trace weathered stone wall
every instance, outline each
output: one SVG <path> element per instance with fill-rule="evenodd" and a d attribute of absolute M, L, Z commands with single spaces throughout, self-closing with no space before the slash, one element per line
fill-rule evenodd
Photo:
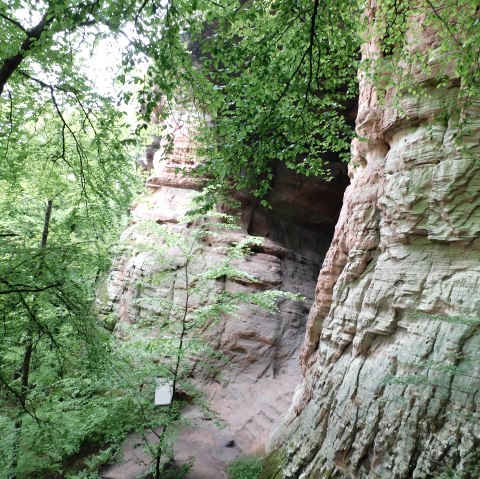
<path fill-rule="evenodd" d="M 213 430 L 209 423 L 199 423 L 200 430 L 191 430 L 179 440 L 178 458 L 198 453 L 197 464 L 201 468 L 206 456 L 218 464 L 232 459 L 232 455 L 252 453 L 265 447 L 266 440 L 278 421 L 287 411 L 300 376 L 299 353 L 321 263 L 328 249 L 341 206 L 341 199 L 348 182 L 345 164 L 332 165 L 333 182 L 301 177 L 286 169 L 277 168 L 273 191 L 269 199 L 273 207 L 270 211 L 259 206 L 256 200 L 245 195 L 238 195 L 242 205 L 239 230 L 226 232 L 220 236 L 209 235 L 195 247 L 195 258 L 188 267 L 191 274 L 200 272 L 223 259 L 226 245 L 252 235 L 265 237 L 265 243 L 254 248 L 251 254 L 236 266 L 258 278 L 256 283 L 229 280 L 217 282 L 212 286 L 218 290 L 253 292 L 261 290 L 276 289 L 301 293 L 308 299 L 305 303 L 282 300 L 277 315 L 246 305 L 242 306 L 237 315 L 222 318 L 218 324 L 202 333 L 215 348 L 224 353 L 229 362 L 222 370 L 221 381 L 213 380 L 199 373 L 198 379 L 211 407 L 228 426 L 220 430 Z M 151 193 L 133 209 L 131 226 L 123 233 L 123 242 L 142 246 L 133 254 L 124 254 L 117 262 L 108 282 L 108 309 L 118 314 L 117 334 L 121 334 L 121 324 L 140 322 L 149 316 L 162 314 L 156 300 L 165 299 L 171 304 L 181 304 L 185 301 L 184 256 L 174 248 L 164 251 L 168 261 L 159 261 L 157 249 L 162 240 L 142 229 L 142 223 L 148 219 L 167 226 L 173 231 L 182 231 L 188 240 L 188 225 L 178 225 L 178 218 L 186 212 L 201 185 L 199 181 L 176 172 L 176 168 L 187 169 L 195 164 L 194 123 L 193 112 L 179 111 L 166 125 L 172 137 L 172 144 L 161 143 L 154 156 L 151 177 L 146 181 Z M 213 467 L 205 476 L 219 479 L 225 474 Z M 163 273 L 162 282 L 149 285 L 149 277 Z M 311 199 L 323 196 L 325 201 L 311 206 Z M 225 444 L 233 440 L 235 448 L 225 449 Z M 205 444 L 210 444 L 209 452 L 204 450 Z"/>
<path fill-rule="evenodd" d="M 478 322 L 444 321 L 434 315 L 480 318 L 480 170 L 478 165 L 480 134 L 480 101 L 475 101 L 458 112 L 459 82 L 452 76 L 448 85 L 442 88 L 428 87 L 429 79 L 424 76 L 425 92 L 419 96 L 400 95 L 401 111 L 393 106 L 393 92 L 378 92 L 362 78 L 356 128 L 366 142 L 354 141 L 352 148 L 353 162 L 350 172 L 352 181 L 345 194 L 344 203 L 333 241 L 318 279 L 315 302 L 310 314 L 302 356 L 305 378 L 296 394 L 286 420 L 272 441 L 272 449 L 283 449 L 287 455 L 284 477 L 299 479 L 329 477 L 374 478 L 432 478 L 448 464 L 462 471 L 477 452 L 480 441 L 478 410 L 480 403 L 480 327 Z M 371 51 L 375 44 L 365 47 Z"/>

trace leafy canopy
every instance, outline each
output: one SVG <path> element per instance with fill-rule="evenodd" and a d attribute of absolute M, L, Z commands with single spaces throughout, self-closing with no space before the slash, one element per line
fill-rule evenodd
<path fill-rule="evenodd" d="M 143 99 L 147 112 L 153 112 L 162 98 L 165 105 L 160 115 L 167 115 L 170 102 L 193 102 L 206 116 L 198 121 L 202 126 L 199 138 L 199 151 L 204 160 L 195 173 L 207 177 L 221 189 L 248 189 L 261 198 L 267 193 L 273 179 L 275 161 L 281 161 L 292 169 L 306 175 L 328 175 L 327 161 L 347 151 L 352 134 L 351 119 L 347 117 L 357 93 L 356 73 L 360 40 L 358 29 L 360 10 L 356 2 L 300 0 L 296 2 L 271 1 L 225 2 L 198 1 L 194 2 L 181 1 L 169 2 L 162 27 L 162 37 L 167 40 L 156 45 L 152 57 L 153 61 L 147 73 L 147 93 Z"/>
<path fill-rule="evenodd" d="M 3 3 L 0 13 L 0 30 L 6 41 L 0 56 L 5 59 L 0 68 L 0 93 L 5 86 L 31 85 L 36 74 L 42 72 L 41 80 L 54 88 L 56 96 L 75 102 L 75 95 L 88 95 L 80 99 L 86 107 L 93 101 L 87 79 L 83 78 L 72 53 L 82 45 L 94 46 L 99 39 L 112 35 L 123 41 L 122 69 L 118 77 L 124 101 L 134 101 L 133 89 L 139 90 L 138 100 L 142 106 L 143 128 L 151 121 L 152 114 L 164 119 L 172 106 L 182 102 L 195 104 L 200 114 L 199 152 L 204 158 L 195 173 L 209 178 L 212 202 L 231 188 L 246 189 L 263 198 L 271 188 L 277 160 L 303 175 L 329 175 L 329 160 L 347 155 L 353 132 L 360 47 L 374 37 L 380 40 L 379 50 L 370 64 L 367 58 L 360 64 L 380 89 L 406 91 L 418 85 L 420 77 L 433 72 L 438 86 L 444 85 L 450 70 L 462 83 L 462 95 L 468 98 L 478 98 L 478 50 L 480 29 L 475 1 L 408 0 L 381 0 L 368 18 L 362 1 L 304 0 L 289 2 L 278 0 L 224 0 L 180 0 L 119 2 L 100 0 L 85 2 L 51 0 L 43 3 L 11 0 Z M 433 47 L 422 51 L 415 48 L 414 30 L 433 34 Z M 139 63 L 149 65 L 145 72 L 137 68 Z M 408 31 L 411 38 L 407 45 L 404 34 Z"/>

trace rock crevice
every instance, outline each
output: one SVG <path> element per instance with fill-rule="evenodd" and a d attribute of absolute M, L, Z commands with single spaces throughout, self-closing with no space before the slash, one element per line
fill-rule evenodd
<path fill-rule="evenodd" d="M 216 325 L 200 333 L 229 360 L 223 368 L 220 381 L 196 370 L 198 384 L 204 391 L 211 407 L 227 425 L 219 431 L 192 413 L 199 426 L 196 431 L 190 430 L 179 438 L 177 454 L 179 460 L 192 454 L 193 440 L 211 444 L 210 459 L 225 469 L 225 462 L 240 453 L 250 454 L 264 449 L 269 436 L 288 409 L 296 386 L 301 376 L 298 356 L 309 308 L 313 301 L 314 287 L 322 261 L 330 244 L 340 209 L 343 193 L 349 181 L 346 172 L 346 165 L 332 163 L 332 181 L 302 177 L 278 164 L 275 170 L 275 184 L 268 199 L 273 209 L 262 208 L 254 197 L 238 193 L 237 198 L 241 204 L 238 230 L 225 232 L 221 235 L 209 234 L 196 247 L 196 254 L 188 269 L 198 273 L 224 258 L 225 246 L 252 236 L 266 238 L 262 244 L 252 246 L 252 253 L 244 259 L 235 261 L 234 266 L 255 276 L 256 282 L 243 279 L 216 281 L 214 287 L 217 292 L 228 291 L 252 292 L 273 289 L 296 292 L 308 298 L 305 303 L 281 300 L 278 314 L 269 313 L 249 305 L 242 305 L 236 315 L 223 317 Z M 133 254 L 126 254 L 119 259 L 109 281 L 108 307 L 119 315 L 118 329 L 123 323 L 140 323 L 153 312 L 167 317 L 173 313 L 165 308 L 161 310 L 152 304 L 163 298 L 168 304 L 178 304 L 186 294 L 183 279 L 185 263 L 173 250 L 168 250 L 168 266 L 161 262 L 155 252 L 159 239 L 141 230 L 142 221 L 151 220 L 188 235 L 188 226 L 178 222 L 198 192 L 202 182 L 177 172 L 178 168 L 187 170 L 195 164 L 194 121 L 192 114 L 182 111 L 166 127 L 170 129 L 171 140 L 168 145 L 158 144 L 159 149 L 154 155 L 147 186 L 151 189 L 149 197 L 134 208 L 131 226 L 125 231 L 123 239 L 133 244 L 152 245 L 152 251 L 145 247 Z M 221 479 L 225 474 L 219 468 L 205 472 L 205 477 Z M 166 275 L 164 281 L 147 287 L 148 279 L 160 273 Z M 224 445 L 232 440 L 236 443 L 225 456 Z M 199 474 L 204 459 L 198 456 L 195 474 Z M 139 284 L 143 284 L 141 305 L 137 301 Z M 325 200 L 314 204 L 312 199 L 320 196 Z M 203 447 L 198 447 L 198 455 L 206 455 Z"/>

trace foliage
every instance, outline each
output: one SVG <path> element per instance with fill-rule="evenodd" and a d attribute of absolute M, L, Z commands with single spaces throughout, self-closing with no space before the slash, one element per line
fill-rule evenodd
<path fill-rule="evenodd" d="M 109 268 L 113 244 L 121 228 L 137 185 L 130 150 L 128 133 L 113 101 L 96 93 L 80 67 L 74 46 L 79 37 L 74 34 L 74 18 L 80 23 L 88 21 L 87 5 L 71 7 L 66 2 L 4 2 L 0 8 L 0 30 L 5 41 L 0 48 L 0 166 L 0 312 L 2 319 L 0 346 L 0 390 L 2 434 L 0 441 L 0 478 L 41 477 L 60 472 L 65 458 L 83 453 L 86 444 L 100 444 L 118 439 L 132 425 L 127 401 L 114 402 L 106 394 L 111 385 L 109 378 L 111 345 L 109 336 L 99 323 L 95 307 L 95 283 L 98 276 Z M 122 420 L 108 426 L 105 420 L 109 413 L 122 415 Z"/>
<path fill-rule="evenodd" d="M 419 78 L 433 77 L 434 88 L 446 85 L 452 68 L 461 85 L 461 96 L 471 101 L 478 97 L 478 52 L 480 25 L 474 1 L 438 0 L 411 2 L 404 0 L 381 0 L 372 12 L 375 21 L 369 22 L 362 1 L 304 0 L 289 3 L 278 0 L 237 1 L 185 0 L 115 2 L 108 0 L 81 3 L 70 0 L 50 0 L 44 3 L 8 0 L 0 12 L 0 30 L 6 41 L 0 52 L 0 89 L 7 88 L 14 112 L 24 101 L 36 112 L 41 89 L 59 104 L 66 101 L 83 115 L 98 101 L 91 84 L 78 67 L 78 58 L 71 54 L 80 45 L 93 49 L 102 38 L 113 36 L 123 43 L 122 66 L 117 79 L 122 88 L 124 101 L 132 101 L 134 90 L 139 90 L 138 100 L 142 106 L 143 123 L 138 128 L 146 128 L 154 114 L 161 122 L 179 102 L 194 103 L 199 112 L 199 146 L 204 159 L 195 172 L 208 177 L 212 189 L 208 199 L 213 205 L 220 194 L 232 188 L 247 189 L 262 198 L 268 193 L 275 175 L 275 163 L 279 161 L 305 175 L 329 175 L 328 162 L 348 153 L 356 100 L 360 45 L 374 37 L 380 39 L 379 49 L 373 57 L 367 53 L 360 66 L 382 90 L 393 86 L 399 93 L 433 86 L 429 83 L 419 87 Z M 414 33 L 436 35 L 434 48 L 416 49 Z M 56 111 L 55 101 L 50 101 L 50 108 Z M 405 41 L 407 30 L 410 36 L 408 46 Z M 144 63 L 146 71 L 137 67 Z"/>
<path fill-rule="evenodd" d="M 142 428 L 162 426 L 177 421 L 178 411 L 152 424 L 154 412 L 146 399 L 137 399 L 131 394 L 144 378 L 145 370 L 122 369 L 121 364 L 132 364 L 128 351 L 119 349 L 98 323 L 94 306 L 95 280 L 108 268 L 112 247 L 135 188 L 128 147 L 133 143 L 113 96 L 98 93 L 79 54 L 95 47 L 107 36 L 124 39 L 125 48 L 117 81 L 123 87 L 123 101 L 133 101 L 132 89 L 139 88 L 144 128 L 154 114 L 161 120 L 167 116 L 172 102 L 193 102 L 204 115 L 199 140 L 204 159 L 196 173 L 208 176 L 207 203 L 214 204 L 220 194 L 232 188 L 244 188 L 263 198 L 273 182 L 276 160 L 303 174 L 328 174 L 328 161 L 346 151 L 352 134 L 347 113 L 357 95 L 356 77 L 360 44 L 372 35 L 382 39 L 372 65 L 367 57 L 361 65 L 377 87 L 416 94 L 449 85 L 452 76 L 459 80 L 461 105 L 472 105 L 478 100 L 480 27 L 476 2 L 447 0 L 382 0 L 377 3 L 373 28 L 366 28 L 361 2 L 322 0 L 279 1 L 137 0 L 122 3 L 112 0 L 4 0 L 0 6 L 0 200 L 0 313 L 3 319 L 0 346 L 0 400 L 2 405 L 0 457 L 4 477 L 41 477 L 61 470 L 64 458 L 81 453 L 83 445 L 115 442 L 145 416 Z M 234 309 L 236 302 L 247 298 L 218 295 L 219 302 L 197 308 L 188 320 L 192 329 Z M 436 35 L 435 48 L 421 50 L 405 42 L 405 32 L 420 31 Z M 242 275 L 227 262 L 192 282 L 192 290 L 223 275 Z M 275 307 L 276 294 L 250 296 L 262 306 Z M 177 352 L 166 355 L 183 361 L 177 340 L 169 341 Z M 140 72 L 137 64 L 148 61 L 147 74 Z M 179 378 L 187 377 L 187 360 Z M 418 88 L 420 78 L 431 78 Z M 463 121 L 470 120 L 464 109 Z"/>
<path fill-rule="evenodd" d="M 480 466 L 476 460 L 475 463 L 468 466 L 461 471 L 456 471 L 450 468 L 447 469 L 439 475 L 434 478 L 437 479 L 470 479 L 475 478 L 480 476 Z"/>
<path fill-rule="evenodd" d="M 108 369 L 109 336 L 99 323 L 94 305 L 95 282 L 98 276 L 109 268 L 113 242 L 124 223 L 124 218 L 135 187 L 134 172 L 128 151 L 116 143 L 122 134 L 121 125 L 111 116 L 106 130 L 102 123 L 107 113 L 100 110 L 88 127 L 73 112 L 65 113 L 64 119 L 75 136 L 59 137 L 63 122 L 60 117 L 46 113 L 41 118 L 26 118 L 11 127 L 7 141 L 0 144 L 0 153 L 5 160 L 1 163 L 0 213 L 0 308 L 3 326 L 0 344 L 0 388 L 4 434 L 0 442 L 0 458 L 2 473 L 31 478 L 33 464 L 38 478 L 44 471 L 56 471 L 64 458 L 79 451 L 83 443 L 103 429 L 105 434 L 97 442 L 110 441 L 123 427 L 110 431 L 102 424 L 107 410 L 113 412 L 117 406 L 108 402 L 102 393 L 108 389 L 103 369 Z"/>
<path fill-rule="evenodd" d="M 261 243 L 263 238 L 250 237 L 219 247 L 221 251 L 210 251 L 205 254 L 206 241 L 211 242 L 214 235 L 224 237 L 226 231 L 236 227 L 232 218 L 224 214 L 212 212 L 210 217 L 188 215 L 179 225 L 160 225 L 152 221 L 143 221 L 131 229 L 127 245 L 130 255 L 134 256 L 143 251 L 147 256 L 145 261 L 155 265 L 155 273 L 146 276 L 137 286 L 139 290 L 136 305 L 138 311 L 132 324 L 117 324 L 117 331 L 122 337 L 122 350 L 127 353 L 126 368 L 144 381 L 136 388 L 144 402 L 141 428 L 144 432 L 144 443 L 155 460 L 154 477 L 159 479 L 174 458 L 173 448 L 176 432 L 185 422 L 181 410 L 185 402 L 197 405 L 208 417 L 215 417 L 215 412 L 211 411 L 201 392 L 195 385 L 195 378 L 201 376 L 216 377 L 225 363 L 225 358 L 211 346 L 205 336 L 205 331 L 227 315 L 234 315 L 243 303 L 271 311 L 276 311 L 279 299 L 303 300 L 298 294 L 275 290 L 252 292 L 232 292 L 224 288 L 225 280 L 257 283 L 257 278 L 242 270 L 241 261 L 250 254 L 252 247 Z M 173 401 L 168 407 L 153 409 L 147 403 L 153 396 L 154 378 L 159 378 L 171 385 Z M 220 258 L 207 260 L 216 253 L 220 253 Z M 148 440 L 147 434 L 153 434 L 154 440 Z M 175 293 L 164 293 L 171 290 L 175 284 Z"/>
<path fill-rule="evenodd" d="M 262 198 L 269 190 L 274 174 L 274 163 L 279 160 L 290 168 L 306 175 L 328 175 L 328 160 L 348 151 L 352 131 L 346 116 L 356 95 L 356 72 L 360 38 L 357 33 L 360 9 L 356 2 L 302 0 L 297 2 L 267 1 L 244 2 L 178 1 L 168 3 L 162 35 L 168 41 L 159 45 L 147 74 L 147 90 L 157 94 L 145 97 L 146 111 L 152 112 L 163 98 L 161 116 L 167 115 L 171 100 L 194 102 L 199 109 L 204 109 L 206 117 L 199 139 L 204 160 L 196 173 L 207 177 L 221 190 L 227 188 L 248 189 Z"/>
<path fill-rule="evenodd" d="M 479 3 L 469 0 L 461 2 L 454 1 L 422 0 L 416 3 L 399 0 L 384 0 L 379 2 L 371 32 L 380 40 L 380 55 L 374 58 L 375 67 L 384 87 L 394 87 L 401 92 L 422 88 L 422 78 L 431 78 L 435 88 L 448 85 L 450 76 L 460 80 L 461 94 L 465 99 L 478 97 L 478 81 L 480 73 L 478 62 L 478 47 L 480 40 L 480 28 L 477 9 Z M 405 33 L 409 32 L 408 43 Z M 422 41 L 425 45 L 420 48 Z"/>
<path fill-rule="evenodd" d="M 184 1 L 167 1 L 161 36 L 165 40 L 146 54 L 152 58 L 141 99 L 145 107 L 146 121 L 154 111 L 161 121 L 178 102 L 194 103 L 203 116 L 198 119 L 200 125 L 199 144 L 204 159 L 195 172 L 209 178 L 211 189 L 211 205 L 230 188 L 245 189 L 262 198 L 268 193 L 275 175 L 275 163 L 280 162 L 305 175 L 328 175 L 328 162 L 348 152 L 353 120 L 348 114 L 354 113 L 357 96 L 357 70 L 361 43 L 379 46 L 374 52 L 366 52 L 359 69 L 402 110 L 398 99 L 406 92 L 430 95 L 432 89 L 460 82 L 460 98 L 468 104 L 478 98 L 478 52 L 480 25 L 474 0 L 464 2 L 436 0 L 413 2 L 401 0 L 382 0 L 371 10 L 372 21 L 366 16 L 364 3 L 322 0 L 289 2 L 271 0 L 238 2 Z M 428 48 L 418 48 L 422 36 L 427 39 Z M 392 99 L 392 90 L 399 95 Z M 449 109 L 459 108 L 455 103 Z"/>
<path fill-rule="evenodd" d="M 283 472 L 286 461 L 286 457 L 285 452 L 281 447 L 270 452 L 263 460 L 263 470 L 261 474 L 259 479 L 283 479 Z"/>
<path fill-rule="evenodd" d="M 240 457 L 236 459 L 228 466 L 229 479 L 258 479 L 263 471 L 263 460 L 257 457 L 252 456 L 250 457 Z"/>

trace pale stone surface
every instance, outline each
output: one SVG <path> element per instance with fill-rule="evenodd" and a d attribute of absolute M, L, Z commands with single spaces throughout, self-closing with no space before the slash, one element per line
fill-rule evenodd
<path fill-rule="evenodd" d="M 188 266 L 190 274 L 195 274 L 224 259 L 227 246 L 253 235 L 265 237 L 265 243 L 253 247 L 250 256 L 234 262 L 234 266 L 254 276 L 256 283 L 245 279 L 216 281 L 209 285 L 211 293 L 226 291 L 254 292 L 271 289 L 298 292 L 308 298 L 305 303 L 280 300 L 279 313 L 275 314 L 244 304 L 235 315 L 222 317 L 216 325 L 205 329 L 201 334 L 229 360 L 222 368 L 220 378 L 211 378 L 197 371 L 197 383 L 206 393 L 208 402 L 226 426 L 215 433 L 211 423 L 196 417 L 199 428 L 183 431 L 176 447 L 176 457 L 181 460 L 195 455 L 196 465 L 189 476 L 193 479 L 225 477 L 226 464 L 238 455 L 264 451 L 267 439 L 289 407 L 294 390 L 301 376 L 298 355 L 320 265 L 330 243 L 332 233 L 339 214 L 343 192 L 348 182 L 345 165 L 333 165 L 334 180 L 330 182 L 298 176 L 278 166 L 273 192 L 269 199 L 273 207 L 272 211 L 261 209 L 253 198 L 243 195 L 237 196 L 242 204 L 239 231 L 225 231 L 220 235 L 209 234 L 194 246 L 195 259 Z M 162 148 L 154 154 L 152 174 L 147 181 L 151 195 L 135 207 L 131 226 L 124 232 L 123 240 L 137 246 L 142 243 L 152 246 L 138 249 L 135 254 L 125 254 L 117 262 L 108 282 L 108 303 L 106 309 L 118 313 L 117 334 L 121 335 L 122 324 L 140 322 L 153 313 L 162 317 L 175 317 L 172 305 L 181 305 L 185 301 L 184 256 L 177 248 L 167 248 L 163 253 L 166 260 L 161 262 L 155 249 L 165 246 L 160 238 L 141 229 L 145 218 L 167 226 L 170 231 L 182 231 L 188 240 L 190 226 L 179 224 L 179 218 L 187 211 L 200 183 L 175 172 L 175 168 L 191 167 L 194 163 L 192 140 L 192 119 L 182 113 L 171 125 L 173 147 L 167 155 Z M 104 471 L 107 477 L 133 478 L 142 471 L 144 465 L 135 466 L 128 462 Z M 209 301 L 207 295 L 190 300 L 191 307 Z M 322 194 L 326 200 L 307 208 L 312 198 Z M 160 273 L 164 276 L 154 285 L 148 285 L 149 278 Z M 235 440 L 235 448 L 226 450 L 225 445 L 230 440 Z M 120 476 L 127 465 L 130 475 Z M 127 459 L 130 450 L 127 445 L 125 452 Z"/>
<path fill-rule="evenodd" d="M 319 276 L 315 302 L 310 313 L 302 356 L 305 377 L 295 396 L 286 419 L 272 440 L 271 448 L 283 447 L 286 452 L 285 479 L 322 478 L 324 473 L 335 471 L 335 477 L 380 479 L 433 478 L 446 463 L 462 471 L 470 453 L 477 453 L 480 436 L 478 409 L 480 401 L 479 325 L 442 321 L 432 315 L 446 315 L 480 319 L 480 170 L 478 164 L 480 137 L 479 105 L 475 103 L 464 114 L 473 120 L 459 128 L 459 115 L 449 110 L 458 94 L 458 82 L 452 79 L 451 84 L 441 89 L 433 89 L 421 97 L 405 96 L 401 100 L 406 115 L 400 114 L 387 99 L 383 111 L 372 87 L 362 80 L 357 130 L 368 142 L 355 141 L 352 147 L 354 165 L 350 169 L 352 182 L 346 192 L 344 203 L 333 241 Z M 463 149 L 454 140 L 459 134 L 465 139 Z"/>

